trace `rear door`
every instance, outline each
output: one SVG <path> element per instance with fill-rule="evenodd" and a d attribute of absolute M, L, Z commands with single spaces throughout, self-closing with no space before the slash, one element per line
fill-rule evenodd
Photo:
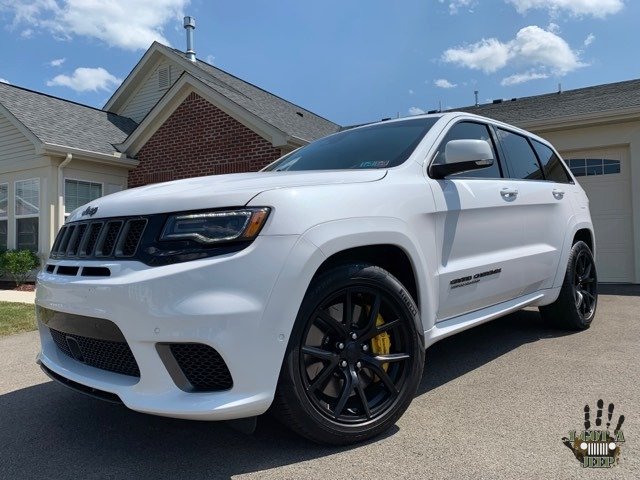
<path fill-rule="evenodd" d="M 443 179 L 434 180 L 432 186 L 436 207 L 436 239 L 438 247 L 438 269 L 439 301 L 437 320 L 442 320 L 502 302 L 518 296 L 524 288 L 522 271 L 525 266 L 522 259 L 522 247 L 524 240 L 524 220 L 516 198 L 509 193 L 514 187 L 514 182 L 506 178 L 496 142 L 497 138 L 487 123 L 475 121 L 460 121 L 449 128 L 431 161 L 436 164 L 442 162 L 446 143 L 451 140 L 468 139 L 486 140 L 491 144 L 496 160 L 491 167 L 453 175 Z"/>
<path fill-rule="evenodd" d="M 556 154 L 549 147 L 538 141 L 522 134 L 497 126 L 496 132 L 505 161 L 509 178 L 508 185 L 513 191 L 514 198 L 512 204 L 516 215 L 523 220 L 522 242 L 518 249 L 522 270 L 521 295 L 552 287 L 562 250 L 567 226 L 572 215 L 571 192 L 572 187 L 570 178 Z"/>

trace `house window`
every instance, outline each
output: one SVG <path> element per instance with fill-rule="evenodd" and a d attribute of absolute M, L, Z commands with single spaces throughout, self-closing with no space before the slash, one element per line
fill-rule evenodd
<path fill-rule="evenodd" d="M 9 184 L 5 183 L 0 185 L 0 250 L 6 250 L 7 246 L 8 234 L 8 185 Z"/>
<path fill-rule="evenodd" d="M 94 200 L 102 196 L 102 184 L 98 183 L 69 179 L 65 179 L 65 213 L 68 214 L 77 208 Z"/>
<path fill-rule="evenodd" d="M 31 180 L 18 181 L 14 184 L 16 188 L 15 199 L 16 233 L 16 249 L 27 249 L 36 252 L 38 248 L 39 218 L 40 198 L 40 183 L 39 179 L 29 179 Z"/>
<path fill-rule="evenodd" d="M 571 159 L 567 160 L 569 166 L 575 177 L 616 174 L 621 173 L 621 166 L 619 160 L 600 159 L 592 159 Z"/>

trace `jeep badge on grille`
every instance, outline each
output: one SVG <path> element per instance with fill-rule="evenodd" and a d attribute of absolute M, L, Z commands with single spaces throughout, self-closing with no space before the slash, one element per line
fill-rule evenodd
<path fill-rule="evenodd" d="M 94 207 L 88 206 L 81 214 L 81 216 L 87 216 L 87 215 L 91 217 L 92 216 L 97 212 L 98 208 L 99 207 Z"/>

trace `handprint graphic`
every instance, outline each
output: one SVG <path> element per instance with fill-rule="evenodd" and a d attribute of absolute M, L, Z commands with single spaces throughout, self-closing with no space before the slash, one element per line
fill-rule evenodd
<path fill-rule="evenodd" d="M 613 403 L 608 404 L 606 411 L 606 426 L 602 429 L 603 423 L 604 403 L 601 398 L 597 403 L 596 418 L 592 425 L 592 412 L 588 403 L 584 408 L 584 430 L 580 432 L 571 431 L 569 437 L 565 437 L 561 440 L 573 453 L 576 458 L 581 462 L 583 467 L 606 468 L 613 466 L 618 462 L 620 451 L 620 444 L 624 442 L 624 436 L 622 428 L 625 419 L 624 415 L 620 415 L 614 430 L 610 431 L 615 407 Z"/>

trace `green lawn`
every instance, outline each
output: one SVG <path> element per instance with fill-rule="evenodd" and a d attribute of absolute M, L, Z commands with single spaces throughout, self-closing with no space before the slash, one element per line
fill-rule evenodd
<path fill-rule="evenodd" d="M 34 330 L 36 329 L 35 312 L 35 306 L 29 304 L 5 302 L 0 302 L 0 336 L 10 335 L 16 333 Z"/>

